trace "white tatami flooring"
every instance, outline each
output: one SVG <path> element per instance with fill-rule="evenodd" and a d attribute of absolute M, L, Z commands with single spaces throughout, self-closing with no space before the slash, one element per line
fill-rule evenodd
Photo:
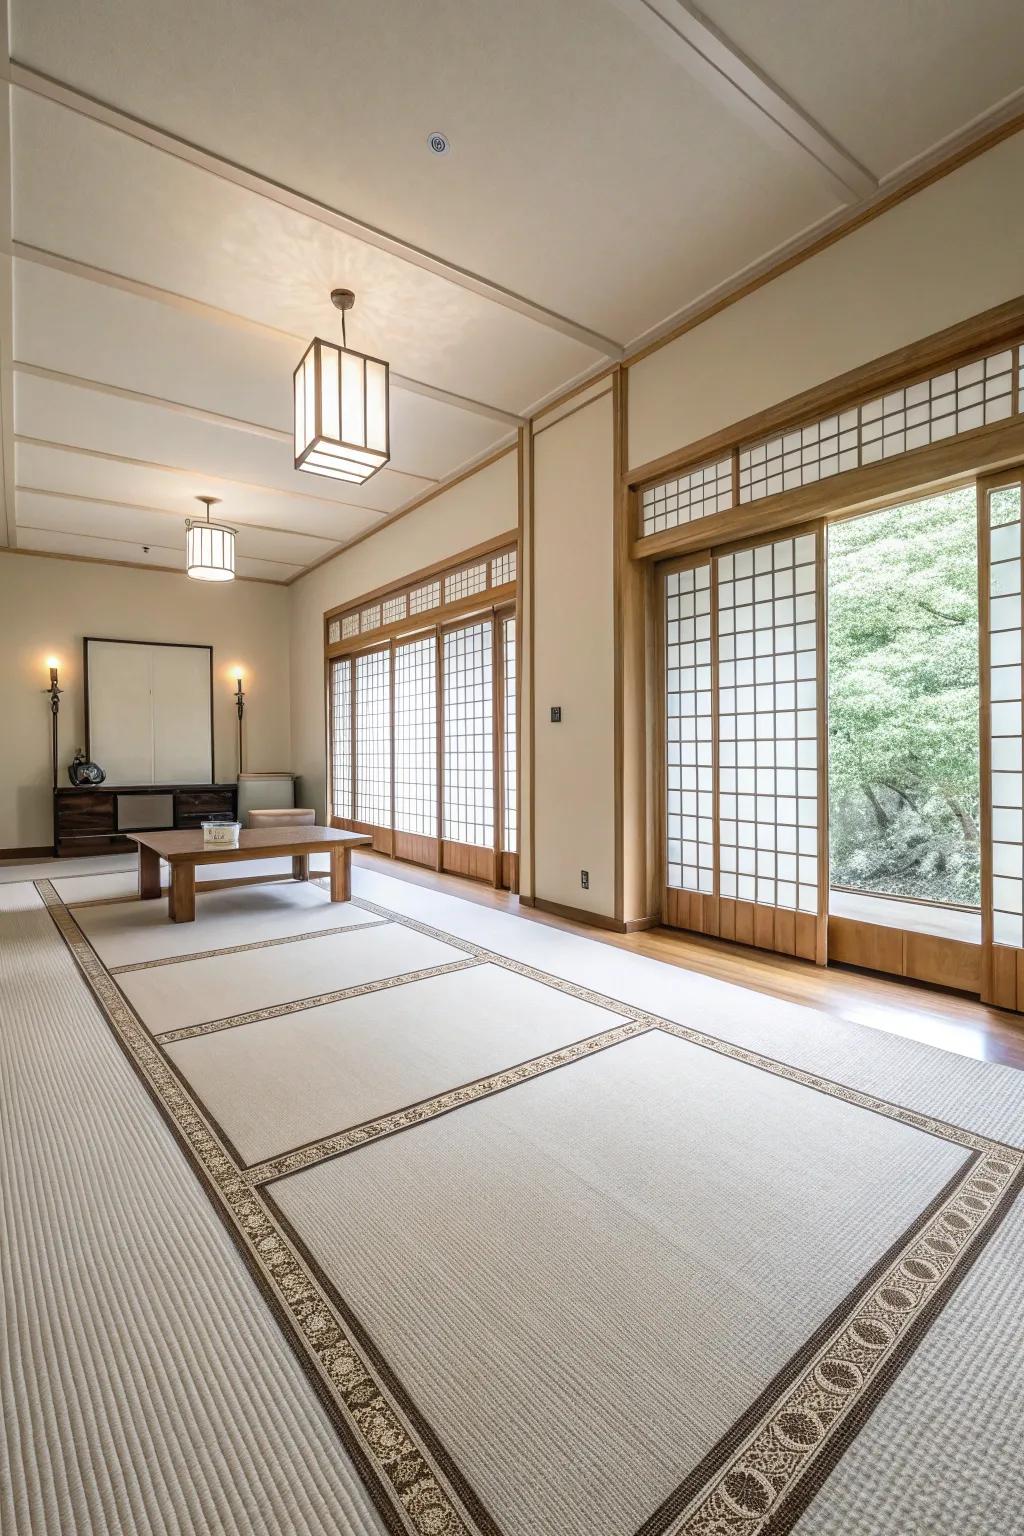
<path fill-rule="evenodd" d="M 51 879 L 96 950 L 139 1016 L 250 1165 L 605 1030 L 621 1016 L 470 958 L 461 941 L 847 1086 L 1016 1146 L 1024 1142 L 1024 1073 L 946 1053 L 365 869 L 353 869 L 354 896 L 445 932 L 451 942 L 390 924 L 367 907 L 331 905 L 318 886 L 264 885 L 199 893 L 196 924 L 170 925 L 163 903 L 135 903 L 133 860 L 122 865 L 0 867 L 0 1060 L 3 1070 L 3 1416 L 0 1523 L 5 1536 L 217 1532 L 282 1536 L 376 1536 L 387 1529 L 278 1323 L 161 1114 L 122 1053 L 31 881 Z M 794 1528 L 799 1536 L 876 1536 L 895 1531 L 955 1536 L 1020 1536 L 1024 1478 L 1013 1409 L 1024 1404 L 1024 1359 L 1006 1348 L 1005 1319 L 1024 1315 L 1024 1216 L 1009 1216 Z M 474 1192 L 458 1215 L 468 1232 L 486 1230 L 504 1166 L 518 1183 L 519 1248 L 538 1241 L 527 1211 L 547 1163 L 518 1159 L 506 1125 L 508 1094 L 431 1122 L 432 1140 L 395 1135 L 374 1149 L 380 1184 L 366 1215 L 361 1259 L 343 1222 L 311 1239 L 383 1330 L 389 1310 L 383 1274 L 400 1274 L 429 1240 L 418 1180 L 449 1177 L 452 1127 L 466 1127 L 462 1175 Z M 658 1042 L 648 1036 L 518 1090 L 554 1112 L 569 1147 L 585 1145 L 591 1109 L 612 1125 L 616 1098 L 629 1095 L 627 1061 L 656 1080 Z M 454 1414 L 480 1482 L 504 1427 L 475 1412 L 472 1376 L 441 1392 L 416 1329 L 400 1345 L 436 1415 Z M 346 1185 L 354 1160 L 327 1161 L 277 1186 L 290 1219 L 312 1221 L 324 1198 L 341 1214 L 369 1197 Z M 560 1497 L 517 1506 L 514 1483 L 493 1482 L 511 1536 L 550 1520 L 560 1536 L 577 1536 L 569 1460 Z M 468 1311 L 437 1340 L 446 1360 L 477 1326 L 474 1297 L 424 1253 L 435 1316 L 450 1298 Z M 615 1178 L 643 1185 L 644 1116 L 618 1125 Z M 817 1165 L 843 1155 L 824 1119 L 804 1149 Z M 544 1450 L 551 1436 L 504 1446 L 505 1469 Z M 643 1489 L 608 1488 L 603 1508 L 627 1510 Z M 373 1227 L 390 1202 L 407 1201 L 406 1219 Z M 922 1192 L 949 1171 L 941 1160 L 919 1174 Z M 715 1104 L 705 1129 L 683 1128 L 700 1143 L 715 1135 Z M 649 1356 L 652 1373 L 671 1364 L 669 1345 Z M 792 1291 L 801 1277 L 780 1267 L 778 1285 Z M 760 1113 L 785 1115 L 785 1101 L 765 1099 Z M 579 1262 L 587 1263 L 586 1235 L 576 1234 Z M 883 1140 L 862 1156 L 890 1156 Z"/>

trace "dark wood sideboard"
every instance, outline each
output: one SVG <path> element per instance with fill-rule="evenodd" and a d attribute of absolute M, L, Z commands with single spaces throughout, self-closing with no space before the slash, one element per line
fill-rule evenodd
<path fill-rule="evenodd" d="M 206 818 L 231 819 L 237 817 L 237 783 L 214 784 L 72 787 L 58 787 L 54 792 L 54 847 L 58 857 L 135 849 L 120 823 L 129 819 L 131 831 L 198 827 Z M 159 813 L 154 821 L 147 818 L 146 812 L 150 804 Z"/>

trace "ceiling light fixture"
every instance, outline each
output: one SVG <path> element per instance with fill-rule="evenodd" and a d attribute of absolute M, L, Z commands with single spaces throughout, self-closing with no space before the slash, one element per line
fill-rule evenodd
<path fill-rule="evenodd" d="M 355 293 L 344 288 L 331 291 L 331 301 L 342 314 L 342 346 L 315 337 L 293 375 L 295 469 L 358 484 L 366 481 L 389 461 L 389 363 L 348 349 L 344 314 L 355 305 Z"/>
<path fill-rule="evenodd" d="M 190 578 L 206 581 L 229 581 L 235 578 L 235 529 L 210 521 L 210 506 L 220 503 L 218 497 L 200 496 L 195 498 L 206 506 L 205 521 L 186 519 L 186 570 Z"/>

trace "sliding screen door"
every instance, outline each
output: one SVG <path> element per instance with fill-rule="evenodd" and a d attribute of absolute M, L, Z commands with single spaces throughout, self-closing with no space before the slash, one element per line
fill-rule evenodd
<path fill-rule="evenodd" d="M 493 881 L 495 873 L 495 780 L 494 631 L 490 617 L 445 630 L 442 637 L 443 754 L 442 783 L 442 867 L 448 870 Z"/>
<path fill-rule="evenodd" d="M 374 844 L 390 852 L 390 837 L 380 836 L 392 827 L 391 686 L 391 652 L 386 648 L 356 655 L 355 661 L 354 689 L 355 761 L 355 822 L 374 831 Z"/>
<path fill-rule="evenodd" d="M 665 794 L 666 868 L 665 921 L 671 925 L 717 934 L 717 893 L 714 818 L 715 799 L 712 712 L 713 660 L 711 556 L 703 554 L 686 560 L 666 574 L 664 593 L 665 723 Z"/>
<path fill-rule="evenodd" d="M 825 747 L 824 710 L 823 528 L 717 551 L 688 562 L 665 577 L 665 788 L 666 920 L 675 925 L 823 962 L 826 918 L 825 805 L 822 789 Z"/>
<path fill-rule="evenodd" d="M 1022 669 L 1021 525 L 1023 472 L 1019 470 L 989 477 L 979 482 L 979 606 L 981 621 L 982 779 L 982 998 L 1002 1008 L 1024 1009 L 1024 779 L 1022 775 Z"/>
<path fill-rule="evenodd" d="M 434 632 L 394 645 L 394 852 L 397 857 L 432 866 L 436 862 L 438 763 L 436 636 Z"/>
<path fill-rule="evenodd" d="M 330 665 L 330 752 L 331 808 L 333 818 L 349 821 L 353 818 L 353 737 L 352 733 L 353 685 L 353 662 L 350 657 L 334 659 Z"/>
<path fill-rule="evenodd" d="M 518 795 L 516 617 L 511 613 L 499 619 L 498 626 L 501 691 L 501 715 L 503 730 L 500 760 L 501 774 L 501 853 L 502 865 L 500 885 L 518 891 Z"/>

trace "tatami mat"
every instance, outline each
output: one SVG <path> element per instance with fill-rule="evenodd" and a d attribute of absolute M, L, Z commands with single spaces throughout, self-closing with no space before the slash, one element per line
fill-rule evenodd
<path fill-rule="evenodd" d="M 169 1045 L 170 1055 L 248 1164 L 378 1116 L 620 1024 L 622 1017 L 495 966 L 478 967 Z"/>
<path fill-rule="evenodd" d="M 148 1028 L 157 1033 L 306 998 L 466 958 L 463 951 L 395 925 L 351 928 L 348 932 L 281 945 L 130 972 L 117 978 L 124 992 Z M 200 922 L 187 926 L 201 932 Z"/>
<path fill-rule="evenodd" d="M 1024 1140 L 1024 1074 L 976 1063 L 355 866 L 354 893 L 383 909 L 331 907 L 322 889 L 286 883 L 200 895 L 196 924 L 170 925 L 162 903 L 43 909 L 31 883 L 0 883 L 0 969 L 14 1024 L 0 1028 L 11 1095 L 0 1269 L 14 1303 L 0 1393 L 15 1434 L 0 1451 L 0 1517 L 19 1536 L 206 1536 L 380 1536 L 382 1525 L 347 1461 L 352 1447 L 395 1536 L 708 1536 L 764 1527 L 801 1534 L 1014 1536 L 1021 1484 L 1015 1429 L 1024 1392 L 1012 1266 L 1024 1217 L 1010 1207 L 1021 1157 L 974 1134 Z M 250 1272 L 216 1223 L 215 1208 L 272 1292 L 288 1332 L 253 1297 Z M 138 1083 L 139 1104 L 123 1090 L 129 1057 L 160 1097 L 179 1147 Z M 284 1338 L 313 1372 L 343 1431 L 331 1431 Z M 350 909 L 376 922 L 314 938 L 307 929 Z M 852 1399 L 858 1433 L 845 1453 L 841 1417 Z M 161 1146 L 201 1203 L 186 1200 Z M 149 1039 L 124 999 L 164 1038 Z M 117 972 L 105 972 L 79 921 Z M 919 1455 L 943 1476 L 918 1476 Z M 835 1468 L 819 1490 L 812 1467 Z"/>
<path fill-rule="evenodd" d="M 0 1330 L 0 1526 L 5 1536 L 384 1536 L 385 1528 L 283 1332 L 163 1118 L 118 1045 L 31 883 L 0 888 L 0 1078 L 4 1086 L 0 1143 L 0 1265 L 5 1323 Z"/>
<path fill-rule="evenodd" d="M 354 926 L 376 921 L 373 915 L 349 903 L 334 903 L 320 886 L 302 881 L 245 886 L 231 886 L 198 896 L 196 922 L 171 923 L 165 901 L 151 900 L 76 908 L 76 919 L 106 965 L 115 966 L 201 952 L 344 926 Z"/>
<path fill-rule="evenodd" d="M 618 1536 L 638 1530 L 967 1158 L 963 1148 L 656 1032 L 273 1184 L 272 1197 L 322 1265 L 507 1536 Z"/>

